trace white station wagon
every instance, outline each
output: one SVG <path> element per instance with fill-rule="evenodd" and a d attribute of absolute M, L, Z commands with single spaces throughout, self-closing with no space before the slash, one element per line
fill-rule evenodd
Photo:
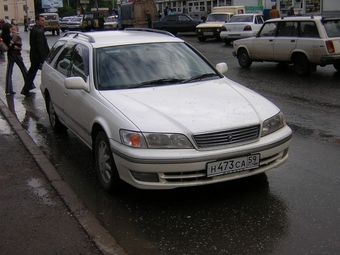
<path fill-rule="evenodd" d="M 333 65 L 336 70 L 340 72 L 340 17 L 336 17 L 308 16 L 296 16 L 267 20 L 263 25 L 256 37 L 237 40 L 233 42 L 234 51 L 232 55 L 236 56 L 241 67 L 248 68 L 255 61 L 263 61 L 293 64 L 296 74 L 302 76 L 309 75 L 312 71 L 316 71 L 317 66 Z"/>
<path fill-rule="evenodd" d="M 122 180 L 136 187 L 144 189 L 168 189 L 216 183 L 258 174 L 281 165 L 287 160 L 289 147 L 292 137 L 292 131 L 287 125 L 283 114 L 278 107 L 260 95 L 235 82 L 228 79 L 221 73 L 227 72 L 227 65 L 223 62 L 213 66 L 191 46 L 167 32 L 155 30 L 130 29 L 122 31 L 84 32 L 68 32 L 54 44 L 48 57 L 42 68 L 41 91 L 44 97 L 52 128 L 56 131 L 72 130 L 93 152 L 100 182 L 105 190 L 110 191 L 118 187 Z"/>

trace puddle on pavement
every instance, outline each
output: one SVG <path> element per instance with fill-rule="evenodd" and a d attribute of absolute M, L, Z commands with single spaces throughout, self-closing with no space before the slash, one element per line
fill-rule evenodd
<path fill-rule="evenodd" d="M 41 180 L 37 178 L 31 178 L 27 183 L 33 190 L 34 194 L 38 195 L 42 200 L 43 203 L 47 205 L 52 206 L 56 205 L 56 203 L 55 202 L 51 200 L 49 192 L 43 187 L 43 185 L 42 180 Z"/>
<path fill-rule="evenodd" d="M 11 128 L 7 121 L 6 121 L 2 115 L 0 115 L 0 134 L 14 134 L 14 132 Z"/>

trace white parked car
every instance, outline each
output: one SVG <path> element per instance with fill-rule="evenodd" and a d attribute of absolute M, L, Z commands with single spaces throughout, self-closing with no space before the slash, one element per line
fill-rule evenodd
<path fill-rule="evenodd" d="M 168 189 L 216 183 L 258 174 L 283 164 L 288 159 L 288 151 L 292 136 L 292 130 L 287 126 L 283 113 L 273 103 L 251 90 L 225 77 L 222 73 L 227 72 L 227 65 L 221 62 L 214 67 L 201 55 L 188 44 L 167 32 L 154 30 L 127 29 L 123 31 L 82 32 L 68 32 L 54 44 L 48 57 L 42 68 L 41 91 L 44 97 L 52 128 L 56 131 L 72 130 L 93 152 L 100 182 L 105 190 L 111 191 L 119 186 L 121 180 L 141 189 Z"/>
<path fill-rule="evenodd" d="M 263 15 L 259 14 L 238 14 L 231 17 L 228 22 L 224 23 L 224 24 L 221 29 L 220 37 L 226 44 L 230 44 L 231 41 L 244 38 L 252 37 L 256 36 L 256 35 L 262 26 L 264 22 L 264 20 Z"/>
<path fill-rule="evenodd" d="M 309 75 L 312 71 L 316 71 L 317 66 L 333 65 L 336 70 L 340 72 L 340 17 L 330 18 L 319 16 L 296 16 L 267 20 L 256 37 L 245 39 L 237 40 L 233 42 L 233 55 L 236 56 L 241 67 L 247 68 L 255 61 L 263 62 L 264 61 L 293 64 L 296 74 L 302 76 Z"/>
<path fill-rule="evenodd" d="M 107 30 L 117 30 L 118 28 L 118 16 L 116 15 L 111 16 L 107 17 L 106 22 L 104 24 L 104 29 Z"/>

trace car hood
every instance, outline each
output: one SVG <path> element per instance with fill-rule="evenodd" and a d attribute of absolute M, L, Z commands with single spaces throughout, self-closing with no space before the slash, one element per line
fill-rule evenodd
<path fill-rule="evenodd" d="M 223 24 L 225 24 L 225 22 L 207 22 L 199 24 L 196 28 L 205 28 L 218 27 L 222 27 Z"/>
<path fill-rule="evenodd" d="M 240 85 L 225 78 L 216 80 L 196 83 L 146 88 L 124 90 L 108 91 L 101 91 L 102 96 L 106 98 L 113 106 L 121 111 L 136 127 L 142 131 L 165 132 L 178 132 L 182 133 L 185 129 L 189 133 L 196 133 L 236 128 L 259 124 L 265 119 L 270 117 L 278 113 L 279 109 L 266 99 L 254 92 Z"/>

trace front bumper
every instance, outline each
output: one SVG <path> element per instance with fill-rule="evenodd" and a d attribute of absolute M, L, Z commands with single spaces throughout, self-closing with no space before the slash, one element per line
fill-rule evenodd
<path fill-rule="evenodd" d="M 205 28 L 203 29 L 196 29 L 196 31 L 197 37 L 206 38 L 219 38 L 220 36 L 220 29 L 212 28 Z"/>
<path fill-rule="evenodd" d="M 135 187 L 142 189 L 169 189 L 210 184 L 241 178 L 261 173 L 281 165 L 287 160 L 289 147 L 292 137 L 292 133 L 290 128 L 287 126 L 270 135 L 263 137 L 257 142 L 245 145 L 215 150 L 207 150 L 199 151 L 192 149 L 184 150 L 164 150 L 134 149 L 111 141 L 114 159 L 121 179 Z M 248 155 L 260 153 L 260 164 L 259 168 L 229 174 L 207 177 L 207 164 L 211 162 L 235 158 Z M 149 181 L 140 177 L 143 176 L 152 176 Z"/>

